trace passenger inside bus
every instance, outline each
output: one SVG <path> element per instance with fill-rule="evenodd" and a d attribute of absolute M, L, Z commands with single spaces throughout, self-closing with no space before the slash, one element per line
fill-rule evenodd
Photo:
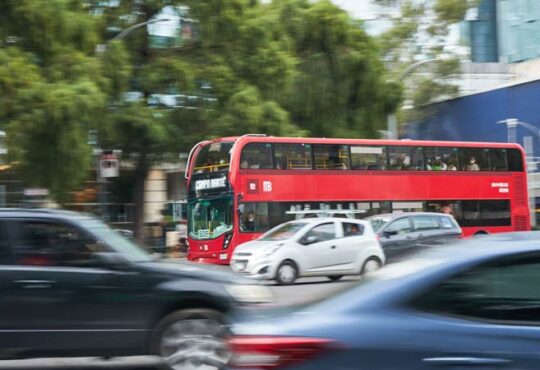
<path fill-rule="evenodd" d="M 475 157 L 471 157 L 468 165 L 467 166 L 467 170 L 470 171 L 478 171 L 480 170 L 479 166 L 476 162 L 476 158 Z"/>
<path fill-rule="evenodd" d="M 253 213 L 249 213 L 246 219 L 244 220 L 243 225 L 242 231 L 254 231 L 255 229 L 255 217 Z"/>
<path fill-rule="evenodd" d="M 255 160 L 254 163 L 249 164 L 249 168 L 252 169 L 259 169 L 260 167 L 259 161 L 257 160 Z"/>
<path fill-rule="evenodd" d="M 447 214 L 453 214 L 453 212 L 452 208 L 449 204 L 445 203 L 441 205 L 440 212 Z"/>

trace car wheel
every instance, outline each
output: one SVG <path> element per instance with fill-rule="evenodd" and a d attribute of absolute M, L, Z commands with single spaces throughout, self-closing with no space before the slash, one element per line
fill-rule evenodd
<path fill-rule="evenodd" d="M 382 265 L 380 261 L 378 259 L 374 258 L 370 258 L 363 264 L 361 275 L 366 275 L 374 272 L 380 269 Z"/>
<path fill-rule="evenodd" d="M 156 328 L 156 337 L 154 341 L 154 352 L 160 356 L 163 362 L 163 368 L 169 370 L 217 370 L 225 368 L 231 357 L 231 351 L 227 345 L 226 338 L 228 333 L 223 316 L 219 312 L 203 309 L 191 309 L 176 312 L 164 318 Z"/>
<path fill-rule="evenodd" d="M 335 281 L 339 280 L 344 276 L 340 275 L 334 275 L 332 276 L 327 276 L 331 281 Z"/>
<path fill-rule="evenodd" d="M 289 285 L 294 283 L 297 277 L 298 273 L 296 266 L 290 261 L 284 261 L 278 268 L 276 274 L 276 280 L 279 285 Z"/>

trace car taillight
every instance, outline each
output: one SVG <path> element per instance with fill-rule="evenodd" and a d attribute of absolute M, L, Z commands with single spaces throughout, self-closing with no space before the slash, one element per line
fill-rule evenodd
<path fill-rule="evenodd" d="M 238 336 L 230 339 L 229 344 L 233 352 L 233 356 L 230 365 L 233 369 L 243 369 L 247 368 L 264 370 L 269 369 L 276 369 L 289 364 L 303 361 L 319 354 L 332 347 L 333 341 L 328 339 L 316 338 L 292 337 L 269 337 L 247 336 Z"/>

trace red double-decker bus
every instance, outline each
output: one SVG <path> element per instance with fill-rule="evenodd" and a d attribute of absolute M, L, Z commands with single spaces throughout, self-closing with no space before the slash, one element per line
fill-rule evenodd
<path fill-rule="evenodd" d="M 188 182 L 188 221 L 189 259 L 194 261 L 227 264 L 236 245 L 251 240 L 265 231 L 283 222 L 303 217 L 325 216 L 361 218 L 380 213 L 419 211 L 436 211 L 452 213 L 462 228 L 465 236 L 477 234 L 513 231 L 530 229 L 530 223 L 524 153 L 520 145 L 501 143 L 444 142 L 429 141 L 296 138 L 271 137 L 262 135 L 246 135 L 239 137 L 224 138 L 198 143 L 190 153 L 186 175 Z"/>

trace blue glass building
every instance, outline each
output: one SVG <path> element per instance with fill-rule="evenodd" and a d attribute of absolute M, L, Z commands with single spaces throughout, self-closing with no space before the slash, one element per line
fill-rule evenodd
<path fill-rule="evenodd" d="M 471 49 L 471 61 L 476 62 L 496 62 L 511 63 L 524 61 L 540 57 L 540 1 L 536 0 L 481 0 L 474 14 L 469 16 L 465 23 L 466 27 L 465 35 L 469 42 Z"/>

